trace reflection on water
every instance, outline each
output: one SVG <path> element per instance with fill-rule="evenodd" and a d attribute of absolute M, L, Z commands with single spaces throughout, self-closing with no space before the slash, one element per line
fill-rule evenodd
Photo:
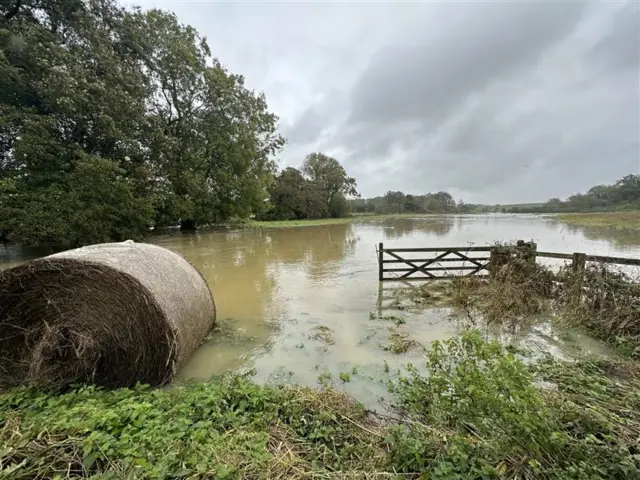
<path fill-rule="evenodd" d="M 332 225 L 296 228 L 225 231 L 205 231 L 194 234 L 175 233 L 151 238 L 152 242 L 181 253 L 200 270 L 214 292 L 219 318 L 234 326 L 232 338 L 215 331 L 180 373 L 180 378 L 206 379 L 225 370 L 255 368 L 259 382 L 290 381 L 316 385 L 319 374 L 330 373 L 336 378 L 341 371 L 359 371 L 343 388 L 369 404 L 385 393 L 385 388 L 364 378 L 383 374 L 385 360 L 392 370 L 407 363 L 420 364 L 422 353 L 418 348 L 398 357 L 383 350 L 393 327 L 426 346 L 434 339 L 445 339 L 455 334 L 459 325 L 450 321 L 448 309 L 434 309 L 423 312 L 388 312 L 403 315 L 407 323 L 397 326 L 369 314 L 377 309 L 378 292 L 376 246 L 380 242 L 395 247 L 489 245 L 498 241 L 535 240 L 540 250 L 572 253 L 577 251 L 595 254 L 640 257 L 640 242 L 632 236 L 622 238 L 619 230 L 603 230 L 594 235 L 593 230 L 567 227 L 537 216 L 498 215 L 481 216 L 418 217 L 414 219 L 371 220 L 349 225 Z M 573 354 L 577 345 L 587 350 L 601 353 L 601 344 L 575 335 L 569 342 L 565 335 L 540 326 L 519 334 L 524 343 L 555 354 Z M 2 251 L 2 269 L 32 256 L 14 248 Z M 332 333 L 333 345 L 319 338 L 317 326 Z"/>
<path fill-rule="evenodd" d="M 380 223 L 384 231 L 384 240 L 394 240 L 419 232 L 430 234 L 440 237 L 450 232 L 454 225 L 454 217 L 446 217 L 418 217 L 414 219 L 409 218 L 397 219 L 389 219 Z"/>

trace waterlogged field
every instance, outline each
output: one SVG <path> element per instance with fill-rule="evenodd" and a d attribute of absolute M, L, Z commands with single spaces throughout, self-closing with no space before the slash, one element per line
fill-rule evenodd
<path fill-rule="evenodd" d="M 372 381 L 387 369 L 401 368 L 409 362 L 419 363 L 431 341 L 447 339 L 459 332 L 462 325 L 451 317 L 451 311 L 444 305 L 430 305 L 429 309 L 415 308 L 402 300 L 403 292 L 393 291 L 398 285 L 386 284 L 384 292 L 379 291 L 375 248 L 379 242 L 398 247 L 485 245 L 517 239 L 535 240 L 541 250 L 564 252 L 580 251 L 605 255 L 640 256 L 640 238 L 619 237 L 617 229 L 597 235 L 538 216 L 491 215 L 401 218 L 363 220 L 352 223 L 302 227 L 247 229 L 158 237 L 153 241 L 183 254 L 201 270 L 213 289 L 219 311 L 220 325 L 180 374 L 180 380 L 192 379 L 205 380 L 222 371 L 255 371 L 254 379 L 262 383 L 293 383 L 313 386 L 330 381 L 373 408 L 388 395 L 384 386 Z M 518 340 L 540 352 L 550 352 L 557 356 L 569 357 L 583 351 L 606 356 L 614 355 L 609 346 L 578 331 L 560 331 L 543 320 L 519 330 Z"/>
<path fill-rule="evenodd" d="M 566 290 L 552 288 L 548 270 L 537 266 L 532 275 L 508 268 L 494 283 L 458 282 L 379 290 L 374 246 L 381 240 L 392 246 L 429 246 L 486 245 L 503 239 L 534 239 L 544 250 L 630 256 L 640 254 L 640 242 L 594 237 L 538 217 L 495 216 L 392 219 L 299 228 L 238 230 L 158 237 L 152 240 L 186 255 L 203 273 L 214 291 L 220 314 L 218 325 L 171 387 L 164 389 L 135 388 L 104 391 L 83 387 L 53 395 L 20 387 L 0 396 L 0 477 L 19 479 L 48 478 L 420 478 L 426 472 L 434 479 L 481 478 L 640 478 L 640 372 L 636 338 L 629 335 L 638 300 L 617 289 L 617 277 L 603 277 L 596 271 L 588 271 L 584 280 L 598 286 L 587 299 L 591 309 L 579 310 L 564 301 Z M 580 320 L 575 328 L 561 327 L 552 312 Z M 11 251 L 12 263 L 23 260 L 19 252 Z M 552 301 L 564 306 L 560 311 L 547 308 Z"/>

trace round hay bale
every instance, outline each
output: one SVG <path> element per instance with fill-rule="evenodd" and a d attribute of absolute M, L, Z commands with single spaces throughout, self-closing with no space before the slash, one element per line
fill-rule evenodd
<path fill-rule="evenodd" d="M 212 295 L 204 279 L 197 270 L 180 255 L 158 246 L 128 242 L 100 244 L 55 254 L 0 272 L 0 384 L 7 386 L 29 383 L 48 388 L 64 387 L 72 383 L 90 383 L 107 387 L 133 386 L 138 382 L 158 386 L 170 382 L 178 368 L 190 357 L 214 325 L 216 312 Z"/>

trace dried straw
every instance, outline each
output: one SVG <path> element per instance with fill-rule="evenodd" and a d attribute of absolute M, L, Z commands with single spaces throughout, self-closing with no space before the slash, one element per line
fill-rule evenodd
<path fill-rule="evenodd" d="M 160 386 L 171 381 L 177 369 L 188 359 L 211 329 L 215 321 L 215 306 L 210 290 L 199 272 L 181 256 L 158 246 L 128 241 L 121 243 L 100 244 L 68 251 L 42 258 L 0 273 L 0 385 L 4 387 L 27 383 L 49 388 L 60 388 L 73 383 L 91 383 L 108 387 L 134 386 L 137 382 Z"/>

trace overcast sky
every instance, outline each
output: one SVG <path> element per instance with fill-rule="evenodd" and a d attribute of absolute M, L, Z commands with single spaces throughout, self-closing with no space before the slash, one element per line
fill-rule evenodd
<path fill-rule="evenodd" d="M 289 142 L 279 157 L 280 166 L 299 166 L 307 153 L 320 150 L 340 160 L 351 175 L 356 177 L 362 196 L 382 195 L 388 189 L 417 194 L 443 189 L 468 202 L 505 203 L 539 201 L 583 191 L 596 184 L 610 183 L 628 173 L 640 174 L 640 10 L 638 2 L 548 2 L 312 3 L 152 1 L 125 1 L 129 4 L 173 10 L 181 21 L 192 25 L 207 39 L 214 55 L 233 72 L 245 75 L 248 87 L 265 92 L 271 110 L 280 116 L 280 129 Z"/>

